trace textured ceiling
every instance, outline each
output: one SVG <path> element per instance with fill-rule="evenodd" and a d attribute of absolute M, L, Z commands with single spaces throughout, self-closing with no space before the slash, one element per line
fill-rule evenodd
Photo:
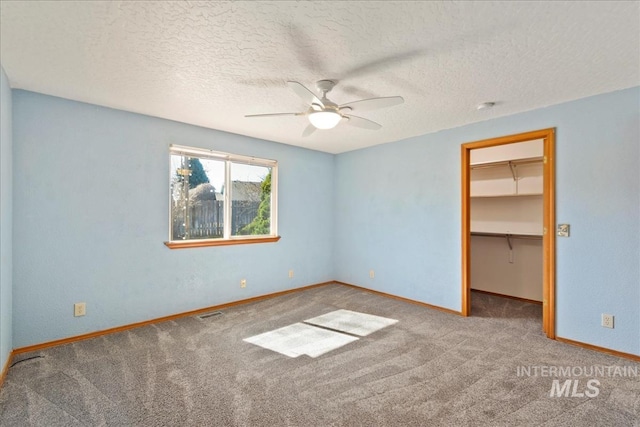
<path fill-rule="evenodd" d="M 640 2 L 267 2 L 123 1 L 49 2 L 4 1 L 0 2 L 1 61 L 14 87 L 333 153 L 337 153 L 503 116 L 640 84 Z M 308 138 L 300 137 L 308 122 L 305 117 L 244 118 L 245 114 L 304 111 L 307 107 L 286 85 L 287 80 L 296 80 L 313 90 L 319 79 L 334 79 L 339 82 L 328 98 L 339 104 L 368 97 L 401 95 L 406 103 L 386 109 L 357 113 L 384 126 L 375 132 L 342 124 L 332 130 L 318 131 Z M 493 109 L 477 111 L 475 105 L 489 100 L 497 103 Z"/>

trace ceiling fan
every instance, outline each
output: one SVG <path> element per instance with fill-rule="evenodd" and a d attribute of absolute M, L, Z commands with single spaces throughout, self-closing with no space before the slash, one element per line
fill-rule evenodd
<path fill-rule="evenodd" d="M 288 81 L 287 85 L 303 100 L 309 105 L 308 110 L 303 112 L 259 114 L 247 115 L 245 117 L 303 116 L 307 116 L 310 123 L 301 136 L 306 137 L 312 134 L 317 129 L 332 129 L 343 121 L 350 125 L 365 129 L 376 130 L 382 128 L 380 124 L 361 117 L 352 115 L 350 111 L 365 111 L 397 105 L 403 103 L 404 99 L 400 96 L 370 98 L 339 105 L 328 99 L 327 95 L 337 83 L 331 80 L 321 80 L 316 83 L 317 90 L 322 93 L 321 97 L 316 96 L 313 92 L 297 81 Z"/>

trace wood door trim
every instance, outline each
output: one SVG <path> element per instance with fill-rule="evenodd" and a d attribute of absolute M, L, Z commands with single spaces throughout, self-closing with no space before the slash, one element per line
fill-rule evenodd
<path fill-rule="evenodd" d="M 461 186 L 462 206 L 461 221 L 462 243 L 461 247 L 462 253 L 462 283 L 461 314 L 468 317 L 471 313 L 470 286 L 470 150 L 484 148 L 542 139 L 544 148 L 543 199 L 543 225 L 544 229 L 543 242 L 543 329 L 549 338 L 555 338 L 555 237 L 554 233 L 555 223 L 555 128 L 539 130 L 461 144 Z"/>
<path fill-rule="evenodd" d="M 545 331 L 549 338 L 555 339 L 555 309 L 556 305 L 555 298 L 555 220 L 555 129 L 548 129 L 549 133 L 544 139 L 543 197 L 543 224 L 544 228 L 543 241 L 543 291 L 547 292 L 546 299 L 546 307 L 543 300 L 543 312 L 546 316 L 543 315 L 543 320 L 546 320 Z"/>

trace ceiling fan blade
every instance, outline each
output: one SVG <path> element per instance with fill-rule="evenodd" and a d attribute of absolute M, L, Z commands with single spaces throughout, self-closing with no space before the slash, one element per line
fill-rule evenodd
<path fill-rule="evenodd" d="M 292 81 L 288 81 L 287 83 L 290 88 L 302 99 L 309 105 L 313 104 L 317 104 L 324 108 L 324 104 L 314 93 L 298 82 Z"/>
<path fill-rule="evenodd" d="M 291 23 L 288 26 L 289 38 L 292 44 L 293 49 L 300 64 L 313 73 L 322 75 L 326 74 L 324 64 L 322 60 L 323 55 L 314 47 L 319 46 L 317 39 L 311 35 L 313 35 L 313 31 L 306 31 L 301 27 Z"/>
<path fill-rule="evenodd" d="M 365 129 L 373 130 L 377 130 L 383 127 L 379 124 L 370 120 L 361 117 L 350 115 L 343 116 L 348 119 L 347 123 L 353 126 Z"/>
<path fill-rule="evenodd" d="M 375 109 L 389 107 L 404 103 L 404 99 L 400 96 L 393 96 L 391 97 L 382 97 L 366 99 L 355 101 L 349 103 L 343 104 L 338 107 L 341 109 L 347 107 L 356 111 L 367 111 Z"/>
<path fill-rule="evenodd" d="M 245 115 L 245 117 L 264 117 L 283 116 L 296 116 L 305 115 L 305 113 L 269 113 L 267 114 L 261 114 Z"/>
<path fill-rule="evenodd" d="M 400 62 L 404 62 L 423 55 L 427 53 L 426 49 L 416 49 L 395 54 L 364 63 L 343 71 L 341 74 L 342 79 L 351 78 L 380 71 L 390 66 L 399 64 Z"/>
<path fill-rule="evenodd" d="M 307 137 L 314 133 L 316 129 L 312 124 L 309 124 L 305 129 L 302 134 L 302 137 Z"/>

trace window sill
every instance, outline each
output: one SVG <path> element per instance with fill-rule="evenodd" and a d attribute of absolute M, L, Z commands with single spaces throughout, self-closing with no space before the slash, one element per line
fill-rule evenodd
<path fill-rule="evenodd" d="M 269 236 L 265 237 L 244 238 L 236 239 L 229 239 L 225 240 L 221 239 L 186 240 L 184 241 L 169 241 L 164 243 L 169 249 L 179 249 L 203 247 L 214 246 L 239 245 L 244 244 L 270 243 L 279 241 L 281 237 L 279 236 Z"/>

